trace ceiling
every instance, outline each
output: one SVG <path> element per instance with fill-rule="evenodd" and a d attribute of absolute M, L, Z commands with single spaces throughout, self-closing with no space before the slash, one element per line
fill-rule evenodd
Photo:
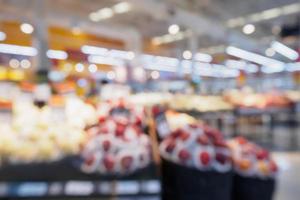
<path fill-rule="evenodd" d="M 44 0 L 44 12 L 42 13 L 49 22 L 58 25 L 71 27 L 76 26 L 81 27 L 86 31 L 96 34 L 121 39 L 131 38 L 127 43 L 135 43 L 132 41 L 142 40 L 144 44 L 150 44 L 151 38 L 163 35 L 168 34 L 168 26 L 173 23 L 177 23 L 181 26 L 181 30 L 192 30 L 197 40 L 197 48 L 203 50 L 213 46 L 227 45 L 233 43 L 257 51 L 260 49 L 265 49 L 269 42 L 278 36 L 274 32 L 274 27 L 281 26 L 287 24 L 296 24 L 300 14 L 299 12 L 273 18 L 253 23 L 257 26 L 255 33 L 249 36 L 242 33 L 242 26 L 228 27 L 228 21 L 235 18 L 248 16 L 254 13 L 291 4 L 299 3 L 299 0 L 128 0 L 133 9 L 126 13 L 116 15 L 108 19 L 97 22 L 92 22 L 89 18 L 90 13 L 106 7 L 110 7 L 122 1 L 110 0 Z M 0 18 L 4 20 L 31 20 L 35 18 L 38 8 L 33 3 L 40 0 L 0 0 Z M 174 55 L 178 54 L 178 49 L 185 49 L 190 48 L 189 36 L 181 40 L 165 45 L 161 45 L 160 52 L 167 54 Z M 295 48 L 299 48 L 299 39 L 292 44 Z"/>

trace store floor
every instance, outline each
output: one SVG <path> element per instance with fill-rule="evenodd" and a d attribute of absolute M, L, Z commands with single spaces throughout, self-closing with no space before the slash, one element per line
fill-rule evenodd
<path fill-rule="evenodd" d="M 275 199 L 276 200 L 295 200 L 300 198 L 300 152 L 294 152 L 290 153 L 282 152 L 275 152 L 274 155 L 275 160 L 278 162 L 280 168 L 280 172 L 278 178 L 278 182 L 276 190 Z"/>

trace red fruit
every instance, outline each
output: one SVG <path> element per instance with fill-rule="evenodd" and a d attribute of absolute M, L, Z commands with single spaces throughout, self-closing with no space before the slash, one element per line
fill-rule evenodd
<path fill-rule="evenodd" d="M 104 165 L 107 170 L 109 171 L 113 170 L 115 162 L 113 158 L 114 157 L 108 156 L 106 156 L 103 160 Z"/>
<path fill-rule="evenodd" d="M 95 155 L 91 155 L 85 160 L 85 164 L 89 166 L 90 166 L 94 163 L 95 159 Z"/>
<path fill-rule="evenodd" d="M 170 141 L 168 145 L 166 147 L 166 152 L 171 153 L 172 153 L 176 146 L 176 142 L 174 141 Z"/>
<path fill-rule="evenodd" d="M 269 152 L 267 150 L 261 149 L 257 151 L 256 154 L 256 158 L 259 160 L 267 159 L 269 156 Z"/>
<path fill-rule="evenodd" d="M 270 170 L 274 173 L 278 171 L 278 168 L 275 162 L 273 161 L 271 161 L 270 164 Z"/>
<path fill-rule="evenodd" d="M 218 139 L 214 141 L 214 145 L 218 147 L 222 147 L 227 148 L 227 145 L 225 141 L 223 140 Z"/>
<path fill-rule="evenodd" d="M 156 116 L 160 114 L 161 110 L 159 106 L 153 106 L 152 108 L 152 112 L 154 116 Z"/>
<path fill-rule="evenodd" d="M 209 140 L 207 136 L 203 134 L 203 135 L 198 136 L 197 139 L 197 143 L 203 145 L 208 145 L 209 144 Z"/>
<path fill-rule="evenodd" d="M 125 169 L 129 169 L 133 162 L 133 158 L 130 156 L 126 156 L 121 159 L 121 164 L 124 170 Z"/>
<path fill-rule="evenodd" d="M 185 162 L 190 158 L 190 154 L 187 150 L 183 149 L 179 151 L 178 155 L 179 159 L 183 162 Z"/>
<path fill-rule="evenodd" d="M 98 122 L 100 123 L 104 123 L 106 121 L 106 117 L 102 116 L 100 118 L 99 116 Z"/>
<path fill-rule="evenodd" d="M 123 136 L 126 128 L 127 127 L 121 124 L 117 124 L 116 131 L 116 136 Z"/>
<path fill-rule="evenodd" d="M 179 136 L 179 137 L 182 141 L 186 141 L 190 136 L 190 134 L 182 130 Z"/>
<path fill-rule="evenodd" d="M 136 117 L 135 121 L 135 125 L 140 126 L 142 125 L 142 121 L 141 117 Z"/>
<path fill-rule="evenodd" d="M 207 152 L 202 152 L 200 155 L 200 159 L 202 164 L 206 166 L 209 164 L 211 159 L 209 153 Z"/>
<path fill-rule="evenodd" d="M 108 127 L 106 126 L 102 126 L 102 128 L 101 126 L 98 132 L 98 133 L 103 134 L 105 134 L 109 132 Z"/>
<path fill-rule="evenodd" d="M 247 143 L 247 140 L 243 137 L 237 137 L 236 139 L 240 145 L 243 145 Z"/>
<path fill-rule="evenodd" d="M 178 129 L 174 131 L 171 136 L 174 138 L 178 138 L 181 134 L 181 130 L 179 129 Z"/>
<path fill-rule="evenodd" d="M 104 142 L 102 143 L 104 151 L 108 151 L 111 147 L 111 142 L 107 140 L 104 140 L 106 141 L 102 141 Z"/>
<path fill-rule="evenodd" d="M 198 125 L 196 124 L 190 124 L 189 126 L 194 129 L 198 128 Z"/>
<path fill-rule="evenodd" d="M 226 155 L 219 153 L 217 153 L 215 159 L 216 157 L 216 160 L 220 163 L 224 165 L 226 163 L 227 159 L 228 159 Z"/>

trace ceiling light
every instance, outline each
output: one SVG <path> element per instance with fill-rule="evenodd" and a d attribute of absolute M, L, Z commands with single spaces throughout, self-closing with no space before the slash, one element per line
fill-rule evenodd
<path fill-rule="evenodd" d="M 238 48 L 233 46 L 230 46 L 226 48 L 226 53 L 232 56 L 233 56 L 256 63 L 263 65 L 271 66 L 278 65 L 283 65 L 283 63 L 279 61 L 269 58 L 262 56 L 258 54 L 254 53 L 241 49 Z"/>
<path fill-rule="evenodd" d="M 98 68 L 97 65 L 93 64 L 90 64 L 88 68 L 88 69 L 90 73 L 94 73 L 97 72 Z"/>
<path fill-rule="evenodd" d="M 276 53 L 274 49 L 270 48 L 268 48 L 268 50 L 267 48 L 265 52 L 266 56 L 271 57 L 273 57 L 275 54 Z"/>
<path fill-rule="evenodd" d="M 5 33 L 0 31 L 0 41 L 4 41 L 6 38 L 6 34 Z"/>
<path fill-rule="evenodd" d="M 255 32 L 255 26 L 252 24 L 248 24 L 244 26 L 243 29 L 244 34 L 248 34 L 247 35 L 251 34 Z"/>
<path fill-rule="evenodd" d="M 281 14 L 281 9 L 279 8 L 274 8 L 272 9 L 266 10 L 261 13 L 261 16 L 262 20 L 267 20 L 275 18 L 280 16 Z"/>
<path fill-rule="evenodd" d="M 110 8 L 102 8 L 104 9 L 99 9 L 101 10 L 97 11 L 98 17 L 99 15 L 99 20 L 111 18 L 113 15 L 114 14 L 112 9 Z"/>
<path fill-rule="evenodd" d="M 20 63 L 21 67 L 25 69 L 27 69 L 31 67 L 31 62 L 29 60 L 25 59 L 23 59 Z"/>
<path fill-rule="evenodd" d="M 36 51 L 38 50 L 32 47 L 24 46 L 15 45 L 5 44 L 0 44 L 0 53 L 13 54 L 17 55 L 30 56 L 36 56 L 38 52 Z"/>
<path fill-rule="evenodd" d="M 115 79 L 116 76 L 114 71 L 109 71 L 107 74 L 107 78 L 111 80 Z"/>
<path fill-rule="evenodd" d="M 123 2 L 119 3 L 113 6 L 113 11 L 118 14 L 124 13 L 130 11 L 131 7 L 129 3 L 127 2 Z"/>
<path fill-rule="evenodd" d="M 168 30 L 169 34 L 172 34 L 173 35 L 178 33 L 180 29 L 180 28 L 177 24 L 173 24 L 169 26 Z"/>
<path fill-rule="evenodd" d="M 97 55 L 106 56 L 108 52 L 108 49 L 94 46 L 85 45 L 81 47 L 81 49 L 82 53 L 94 55 Z"/>
<path fill-rule="evenodd" d="M 192 58 L 192 54 L 191 51 L 187 50 L 185 50 L 182 55 L 184 59 L 188 59 L 187 60 Z"/>
<path fill-rule="evenodd" d="M 48 50 L 46 54 L 48 58 L 53 59 L 64 60 L 68 58 L 68 56 L 67 52 L 60 50 Z"/>
<path fill-rule="evenodd" d="M 83 72 L 84 70 L 84 65 L 81 63 L 77 63 L 75 66 L 75 70 L 78 72 Z"/>
<path fill-rule="evenodd" d="M 207 62 L 207 63 L 211 62 L 213 58 L 212 57 L 211 55 L 202 53 L 196 53 L 195 56 L 195 60 L 202 62 Z"/>
<path fill-rule="evenodd" d="M 103 64 L 117 66 L 124 66 L 124 64 L 123 60 L 118 59 L 110 57 L 94 55 L 90 55 L 89 57 L 88 55 L 88 60 L 90 63 Z"/>
<path fill-rule="evenodd" d="M 9 62 L 10 67 L 14 68 L 15 69 L 19 67 L 20 63 L 17 59 L 11 59 Z"/>
<path fill-rule="evenodd" d="M 92 21 L 96 22 L 100 20 L 100 17 L 97 12 L 93 12 L 91 13 L 90 13 L 89 17 L 91 21 Z"/>
<path fill-rule="evenodd" d="M 151 78 L 154 79 L 158 79 L 160 77 L 160 73 L 157 71 L 152 71 L 151 74 Z"/>
<path fill-rule="evenodd" d="M 27 23 L 22 23 L 20 27 L 21 31 L 26 34 L 31 34 L 34 30 L 34 28 L 31 24 Z"/>
<path fill-rule="evenodd" d="M 292 60 L 297 60 L 299 58 L 299 54 L 294 50 L 287 46 L 279 42 L 275 41 L 273 42 L 272 42 L 271 46 L 275 51 L 288 58 Z"/>

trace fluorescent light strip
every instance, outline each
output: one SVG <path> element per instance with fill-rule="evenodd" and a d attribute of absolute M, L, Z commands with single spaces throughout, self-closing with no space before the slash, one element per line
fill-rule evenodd
<path fill-rule="evenodd" d="M 226 24 L 227 24 L 228 27 L 232 28 L 245 25 L 245 24 L 249 23 L 253 23 L 261 21 L 268 20 L 280 17 L 281 16 L 294 14 L 300 12 L 300 3 L 293 3 L 295 4 L 291 4 L 284 6 L 265 10 L 261 12 L 251 14 L 244 17 L 239 17 L 231 19 L 228 20 Z"/>
<path fill-rule="evenodd" d="M 36 56 L 38 52 L 36 48 L 32 47 L 24 46 L 15 45 L 7 44 L 0 44 L 0 53 L 11 54 L 17 55 L 30 56 Z"/>
<path fill-rule="evenodd" d="M 67 52 L 60 50 L 48 50 L 46 54 L 48 58 L 52 59 L 65 60 L 69 57 L 68 56 Z"/>
<path fill-rule="evenodd" d="M 197 61 L 210 63 L 212 60 L 213 59 L 211 55 L 202 53 L 196 53 L 194 57 L 195 60 Z"/>
<path fill-rule="evenodd" d="M 300 71 L 300 62 L 296 62 L 298 63 L 291 63 L 287 64 L 286 69 L 286 71 L 292 72 L 296 71 Z"/>
<path fill-rule="evenodd" d="M 110 8 L 107 7 L 105 8 L 100 9 L 97 11 L 90 13 L 89 17 L 91 21 L 97 22 L 103 20 L 108 19 L 112 17 L 117 14 L 122 14 L 130 11 L 131 9 L 131 5 L 127 2 L 121 2 L 117 4 L 116 4 Z"/>
<path fill-rule="evenodd" d="M 85 54 L 98 55 L 102 56 L 106 56 L 108 51 L 108 49 L 100 47 L 85 45 L 81 47 L 81 52 Z"/>
<path fill-rule="evenodd" d="M 278 53 L 290 59 L 291 60 L 297 60 L 299 58 L 299 54 L 296 51 L 281 43 L 276 41 L 272 42 L 271 45 L 272 49 L 273 49 Z"/>
<path fill-rule="evenodd" d="M 154 45 L 158 45 L 165 44 L 181 40 L 190 36 L 191 35 L 191 31 L 189 30 L 185 30 L 187 31 L 181 31 L 176 34 L 167 34 L 160 36 L 159 36 L 152 38 L 152 42 Z"/>
<path fill-rule="evenodd" d="M 226 48 L 226 53 L 232 56 L 233 56 L 246 60 L 263 65 L 271 66 L 278 65 L 283 65 L 283 63 L 279 61 L 269 58 L 244 50 L 243 50 L 236 47 L 230 46 Z"/>
<path fill-rule="evenodd" d="M 104 64 L 116 66 L 123 66 L 126 64 L 123 61 L 123 60 L 113 58 L 109 57 L 99 56 L 94 55 L 90 55 L 89 57 L 88 55 L 88 61 L 91 63 L 100 64 Z"/>

